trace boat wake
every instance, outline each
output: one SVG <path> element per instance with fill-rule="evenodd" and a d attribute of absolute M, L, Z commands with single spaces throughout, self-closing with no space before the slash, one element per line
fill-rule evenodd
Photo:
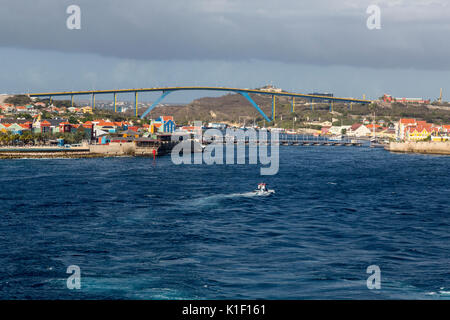
<path fill-rule="evenodd" d="M 243 193 L 221 194 L 219 194 L 194 198 L 188 200 L 186 204 L 191 206 L 200 207 L 212 207 L 221 206 L 223 202 L 232 199 L 237 199 L 241 198 L 243 199 L 247 199 L 255 197 L 259 197 L 262 196 L 254 192 L 247 192 Z"/>

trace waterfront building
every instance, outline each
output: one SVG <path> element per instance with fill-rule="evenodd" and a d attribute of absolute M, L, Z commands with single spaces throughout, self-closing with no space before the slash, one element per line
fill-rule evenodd
<path fill-rule="evenodd" d="M 150 131 L 152 133 L 157 133 L 155 132 L 164 133 L 173 133 L 175 130 L 176 125 L 172 116 L 161 116 L 155 120 L 151 120 Z"/>
<path fill-rule="evenodd" d="M 380 131 L 382 132 L 377 133 L 378 138 L 379 137 L 391 139 L 395 139 L 396 137 L 396 133 L 394 128 L 383 128 L 384 130 Z"/>
<path fill-rule="evenodd" d="M 346 134 L 357 137 L 362 137 L 369 136 L 371 133 L 370 129 L 366 126 L 367 125 L 356 123 L 358 124 L 353 124 Z"/>
<path fill-rule="evenodd" d="M 428 123 L 425 121 L 417 121 L 417 125 L 415 126 L 409 126 L 406 131 L 406 135 L 405 139 L 409 141 L 415 141 L 424 140 L 431 136 L 432 135 L 439 135 L 441 128 L 437 127 L 432 124 Z"/>
<path fill-rule="evenodd" d="M 113 133 L 117 132 L 119 128 L 120 130 L 122 129 L 122 125 L 120 122 L 116 122 L 106 121 L 102 119 L 98 119 L 93 121 L 88 121 L 84 124 L 90 124 L 94 125 L 95 128 L 106 132 Z"/>
<path fill-rule="evenodd" d="M 352 126 L 333 126 L 329 128 L 328 133 L 328 134 L 337 135 L 341 135 L 344 129 L 346 133 L 351 127 Z"/>
<path fill-rule="evenodd" d="M 406 132 L 406 139 L 410 141 L 413 141 L 424 140 L 430 136 L 430 132 L 424 127 L 420 126 L 422 127 L 409 127 Z"/>
<path fill-rule="evenodd" d="M 14 134 L 22 134 L 22 131 L 27 130 L 29 130 L 29 126 L 20 126 L 22 125 L 17 123 L 13 123 L 7 124 L 5 122 L 4 126 L 6 129 L 6 131 L 8 131 Z"/>
<path fill-rule="evenodd" d="M 46 119 L 42 120 L 40 116 L 40 114 L 34 121 L 32 125 L 32 131 L 35 133 L 56 133 L 60 132 L 60 123 L 67 122 L 67 120 L 65 119 Z"/>
<path fill-rule="evenodd" d="M 109 135 L 105 134 L 102 135 L 97 138 L 97 143 L 102 145 L 109 144 L 111 141 L 111 139 Z"/>
<path fill-rule="evenodd" d="M 410 118 L 401 118 L 398 123 L 395 124 L 396 136 L 398 140 L 405 140 L 406 135 L 406 131 L 408 127 L 413 127 L 417 126 L 417 124 L 416 119 Z"/>
<path fill-rule="evenodd" d="M 330 130 L 331 126 L 323 126 L 321 129 L 321 135 L 324 135 L 329 134 L 329 128 Z"/>
<path fill-rule="evenodd" d="M 450 139 L 449 135 L 445 134 L 440 134 L 442 135 L 431 135 L 431 141 L 436 142 L 440 142 L 449 141 Z"/>
<path fill-rule="evenodd" d="M 208 123 L 208 127 L 211 128 L 223 130 L 227 128 L 227 124 L 221 123 Z"/>
<path fill-rule="evenodd" d="M 450 133 L 450 125 L 443 125 L 442 127 L 442 131 L 446 133 Z"/>
<path fill-rule="evenodd" d="M 139 138 L 140 135 L 139 134 L 137 131 L 132 130 L 131 126 L 129 129 L 121 133 L 121 136 L 124 138 Z"/>

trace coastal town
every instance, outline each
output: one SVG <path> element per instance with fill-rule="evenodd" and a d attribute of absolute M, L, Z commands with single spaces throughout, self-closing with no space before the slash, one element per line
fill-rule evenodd
<path fill-rule="evenodd" d="M 59 148 L 72 151 L 89 150 L 88 154 L 103 155 L 162 155 L 171 150 L 168 144 L 171 135 L 179 133 L 192 133 L 195 129 L 192 125 L 195 119 L 179 125 L 173 115 L 161 114 L 151 118 L 140 119 L 123 113 L 119 115 L 105 109 L 96 109 L 92 105 L 77 106 L 66 101 L 31 99 L 25 96 L 12 96 L 0 103 L 0 151 L 8 152 L 10 157 L 13 147 L 20 151 L 27 149 L 33 152 L 37 148 L 48 147 Z M 288 135 L 305 135 L 335 139 L 358 139 L 380 143 L 387 146 L 391 143 L 438 142 L 448 142 L 450 134 L 450 123 L 431 123 L 418 118 L 402 117 L 395 121 L 387 121 L 381 116 L 378 120 L 374 114 L 363 117 L 350 124 L 343 124 L 333 117 L 329 120 L 307 119 L 296 127 L 282 126 L 272 123 L 253 122 L 249 127 L 275 130 Z M 429 104 L 430 100 L 420 99 L 394 98 L 388 94 L 380 98 L 380 104 L 398 103 L 419 105 Z M 202 122 L 202 128 L 224 129 L 229 128 L 246 128 L 245 124 L 224 121 L 222 122 Z M 269 86 L 264 90 L 280 90 Z"/>

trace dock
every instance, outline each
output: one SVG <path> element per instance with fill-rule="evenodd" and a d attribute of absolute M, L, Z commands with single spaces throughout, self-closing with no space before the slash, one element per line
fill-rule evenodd
<path fill-rule="evenodd" d="M 340 140 L 334 140 L 327 137 L 317 137 L 306 135 L 302 135 L 280 134 L 277 144 L 284 146 L 349 146 L 360 147 L 364 145 L 364 141 L 352 139 L 345 138 Z M 232 139 L 236 137 L 230 136 L 225 136 L 223 137 L 218 137 L 214 141 L 214 143 L 223 143 L 246 144 L 259 144 L 263 145 L 266 144 L 270 145 L 272 143 L 269 137 L 267 141 L 261 141 L 247 138 L 243 139 Z M 205 141 L 203 142 L 207 144 L 212 142 Z"/>

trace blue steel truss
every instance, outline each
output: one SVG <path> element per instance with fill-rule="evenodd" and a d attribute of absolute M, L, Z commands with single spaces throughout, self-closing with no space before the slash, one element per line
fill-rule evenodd
<path fill-rule="evenodd" d="M 168 94 L 172 92 L 173 91 L 163 91 L 161 95 L 146 111 L 141 115 L 141 119 L 142 119 L 164 99 Z"/>
<path fill-rule="evenodd" d="M 271 122 L 271 121 L 258 105 L 257 105 L 247 92 L 243 91 L 234 91 L 233 89 L 233 92 L 239 93 L 249 101 L 259 113 L 263 116 L 266 121 Z M 141 115 L 141 119 L 142 119 L 162 101 L 167 95 L 176 90 L 166 90 L 168 91 L 163 91 L 163 92 L 159 98 Z"/>
<path fill-rule="evenodd" d="M 271 121 L 258 105 L 257 105 L 247 92 L 241 91 L 235 91 L 237 92 L 247 99 L 255 108 L 265 119 L 266 121 L 271 122 Z"/>

